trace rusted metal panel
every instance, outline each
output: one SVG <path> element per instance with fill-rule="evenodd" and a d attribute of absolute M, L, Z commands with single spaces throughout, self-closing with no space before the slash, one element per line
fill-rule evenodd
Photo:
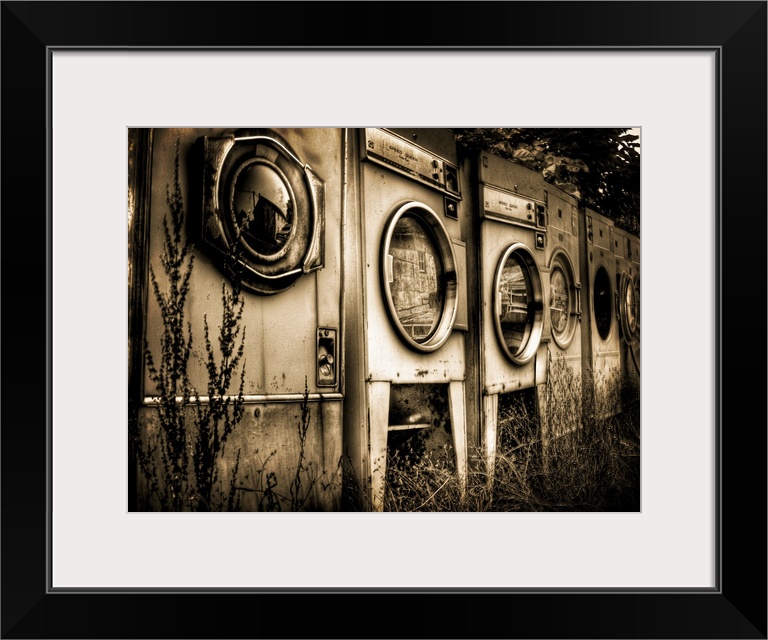
<path fill-rule="evenodd" d="M 267 485 L 238 488 L 242 510 L 254 510 L 266 506 L 259 497 L 277 479 L 285 508 L 339 509 L 341 481 L 343 398 L 338 361 L 343 361 L 342 308 L 342 132 L 338 129 L 288 130 L 263 134 L 285 142 L 286 153 L 296 154 L 294 163 L 308 189 L 312 207 L 322 228 L 301 246 L 300 274 L 289 287 L 266 294 L 253 287 L 241 292 L 243 304 L 236 344 L 243 340 L 243 358 L 228 391 L 230 400 L 237 397 L 240 375 L 243 371 L 244 418 L 235 428 L 217 461 L 223 483 L 233 472 L 239 451 L 240 478 L 259 478 Z M 189 383 L 180 402 L 187 402 L 187 427 L 193 434 L 197 397 L 204 407 L 217 398 L 209 398 L 210 363 L 206 340 L 206 323 L 214 365 L 220 356 L 219 337 L 223 322 L 223 298 L 232 294 L 231 274 L 206 244 L 204 221 L 215 222 L 224 213 L 215 207 L 206 211 L 206 188 L 212 188 L 206 172 L 205 140 L 227 140 L 234 132 L 220 129 L 155 129 L 148 199 L 146 252 L 160 294 L 170 282 L 161 262 L 164 242 L 164 219 L 169 213 L 168 192 L 174 197 L 174 175 L 178 166 L 178 191 L 186 216 L 179 240 L 191 242 L 189 257 L 182 270 L 191 265 L 184 313 L 185 329 L 193 339 L 186 367 Z M 251 200 L 260 202 L 246 250 L 275 264 L 290 253 L 288 245 L 301 230 L 294 216 L 292 200 L 279 195 L 285 183 L 273 167 L 281 152 L 258 138 L 252 160 L 249 156 L 230 178 L 235 192 L 244 171 L 250 171 Z M 151 290 L 145 307 L 148 351 L 159 364 L 163 317 L 158 299 Z M 146 436 L 159 421 L 154 397 L 162 395 L 145 365 L 141 428 Z M 298 496 L 300 486 L 311 488 L 312 496 Z M 306 432 L 303 440 L 297 428 L 303 419 Z M 226 220 L 220 219 L 220 232 L 226 234 Z"/>
<path fill-rule="evenodd" d="M 381 286 L 380 253 L 387 218 L 396 205 L 412 201 L 424 203 L 436 212 L 442 211 L 442 194 L 368 163 L 362 163 L 361 184 L 364 203 L 361 218 L 364 224 L 363 237 L 365 249 L 363 255 L 366 340 L 365 344 L 367 363 L 366 379 L 391 381 L 396 383 L 415 382 L 444 382 L 464 379 L 464 343 L 462 334 L 454 330 L 437 352 L 430 354 L 416 353 L 406 346 L 398 336 L 389 318 Z M 461 238 L 460 222 L 445 218 L 443 222 L 451 238 Z"/>
<path fill-rule="evenodd" d="M 545 196 L 544 183 L 541 175 L 519 164 L 488 153 L 481 153 L 478 157 L 478 178 L 481 183 L 501 186 L 507 190 L 538 201 L 543 201 Z"/>
<path fill-rule="evenodd" d="M 144 315 L 146 308 L 149 284 L 147 271 L 148 259 L 147 241 L 150 210 L 150 179 L 152 168 L 152 130 L 132 128 L 128 130 L 128 312 L 128 358 L 129 402 L 141 402 L 143 395 L 143 363 Z"/>
<path fill-rule="evenodd" d="M 614 229 L 610 220 L 586 208 L 580 215 L 582 236 L 581 268 L 582 286 L 582 309 L 587 318 L 582 318 L 582 383 L 585 401 L 593 405 L 593 410 L 605 415 L 618 412 L 621 408 L 618 396 L 619 358 L 620 340 L 617 310 L 615 275 L 616 262 L 611 241 Z M 616 399 L 609 408 L 603 400 L 612 397 L 614 390 Z"/>
<path fill-rule="evenodd" d="M 443 158 L 454 164 L 457 164 L 457 152 L 455 138 L 454 134 L 448 129 L 442 129 L 418 127 L 416 128 L 390 128 L 389 130 L 406 140 L 410 141 L 419 146 L 432 151 Z"/>
<path fill-rule="evenodd" d="M 237 510 L 248 511 L 337 510 L 341 500 L 341 441 L 334 433 L 334 426 L 340 422 L 342 403 L 336 402 L 309 404 L 304 418 L 302 403 L 248 405 L 242 420 L 228 438 L 216 458 L 217 480 L 211 493 L 212 501 L 203 508 L 195 491 L 194 471 L 189 467 L 189 482 L 183 500 L 186 510 L 229 510 L 231 493 L 237 503 Z M 144 441 L 151 445 L 158 442 L 160 424 L 156 409 L 147 406 L 140 411 L 140 428 Z M 139 473 L 137 509 L 141 511 L 158 510 L 160 506 L 156 495 L 148 495 L 146 477 Z M 188 447 L 193 451 L 196 434 L 194 424 L 197 408 L 189 405 L 185 410 L 188 427 Z M 162 459 L 157 454 L 151 464 L 160 476 L 165 472 Z M 306 432 L 302 441 L 302 427 Z"/>
<path fill-rule="evenodd" d="M 495 323 L 495 277 L 500 260 L 505 250 L 511 243 L 518 242 L 529 244 L 531 240 L 531 231 L 495 221 L 485 220 L 481 232 L 482 261 L 481 265 L 482 275 L 481 287 L 483 338 L 482 346 L 483 372 L 483 388 L 487 390 L 501 388 L 508 392 L 532 386 L 535 378 L 533 358 L 527 364 L 515 364 L 505 356 Z"/>
<path fill-rule="evenodd" d="M 316 334 L 318 326 L 341 327 L 341 258 L 340 253 L 341 205 L 341 136 L 338 130 L 319 129 L 307 134 L 292 130 L 286 133 L 292 144 L 302 151 L 301 144 L 311 147 L 314 154 L 319 146 L 326 152 L 316 157 L 318 164 L 312 169 L 326 177 L 327 226 L 334 232 L 326 234 L 333 237 L 326 249 L 325 267 L 300 278 L 288 291 L 272 296 L 261 296 L 246 292 L 242 324 L 246 332 L 246 394 L 302 393 L 306 377 L 313 392 L 317 391 L 317 351 Z M 180 183 L 185 202 L 190 211 L 199 205 L 200 181 L 190 174 L 184 161 L 196 152 L 195 143 L 199 137 L 222 135 L 221 131 L 207 129 L 186 130 L 162 129 L 156 131 L 152 186 L 149 255 L 154 257 L 151 268 L 161 277 L 157 258 L 160 254 L 162 239 L 161 226 L 165 205 L 166 187 L 173 182 L 174 142 L 179 139 L 181 162 Z M 229 281 L 206 253 L 194 247 L 194 261 L 187 315 L 192 324 L 193 346 L 191 381 L 196 390 L 205 387 L 205 370 L 199 363 L 205 354 L 203 348 L 203 320 L 207 319 L 212 332 L 221 322 L 222 287 Z M 149 349 L 157 354 L 160 318 L 157 304 L 150 298 L 147 311 Z M 155 392 L 150 381 L 145 377 L 145 394 L 152 396 Z"/>

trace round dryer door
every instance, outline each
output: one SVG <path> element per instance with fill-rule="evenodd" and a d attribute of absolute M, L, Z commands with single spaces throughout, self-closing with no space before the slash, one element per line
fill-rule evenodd
<path fill-rule="evenodd" d="M 457 284 L 456 261 L 450 238 L 438 215 L 426 205 L 410 201 L 396 210 L 388 219 L 382 241 L 380 273 L 384 301 L 391 321 L 399 336 L 407 346 L 417 351 L 428 352 L 438 349 L 448 338 L 454 325 L 457 308 Z"/>
<path fill-rule="evenodd" d="M 594 279 L 592 300 L 593 306 L 593 316 L 595 320 L 595 326 L 600 337 L 605 342 L 609 337 L 611 332 L 613 312 L 614 312 L 611 280 L 605 267 L 601 265 L 596 270 Z"/>
<path fill-rule="evenodd" d="M 640 308 L 640 302 L 641 298 L 640 293 L 640 282 L 639 277 L 635 278 L 634 286 L 635 290 L 635 294 L 634 299 L 636 312 L 635 310 L 636 326 L 636 336 L 639 341 L 640 337 L 640 319 L 641 315 Z"/>
<path fill-rule="evenodd" d="M 561 349 L 567 349 L 572 342 L 576 331 L 577 320 L 579 313 L 579 296 L 576 288 L 574 272 L 570 261 L 565 253 L 559 252 L 553 256 L 550 267 L 549 307 L 552 335 L 555 342 Z"/>
<path fill-rule="evenodd" d="M 230 276 L 237 276 L 244 288 L 260 294 L 275 294 L 288 288 L 302 275 L 322 267 L 324 200 L 324 184 L 312 170 L 298 158 L 285 141 L 272 131 L 253 130 L 218 138 L 204 138 L 205 152 L 203 242 Z"/>
<path fill-rule="evenodd" d="M 620 281 L 620 304 L 621 326 L 624 339 L 628 342 L 632 341 L 636 338 L 638 323 L 638 306 L 637 291 L 635 283 L 633 279 L 627 272 L 623 272 Z"/>
<path fill-rule="evenodd" d="M 498 264 L 494 281 L 493 297 L 494 301 L 494 319 L 497 336 L 505 354 L 515 364 L 525 364 L 533 358 L 540 343 L 543 327 L 543 297 L 540 273 L 530 250 L 524 245 L 516 243 L 511 245 L 504 251 Z"/>

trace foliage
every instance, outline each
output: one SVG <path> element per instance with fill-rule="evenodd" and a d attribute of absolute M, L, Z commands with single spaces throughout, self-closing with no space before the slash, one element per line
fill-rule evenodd
<path fill-rule="evenodd" d="M 165 189 L 168 212 L 162 221 L 163 243 L 160 260 L 164 275 L 162 284 L 151 264 L 149 269 L 152 291 L 160 312 L 161 326 L 159 360 L 154 356 L 145 338 L 144 352 L 149 378 L 156 386 L 157 426 L 150 422 L 143 432 L 136 421 L 132 423 L 131 438 L 134 456 L 144 481 L 146 508 L 152 506 L 162 511 L 215 510 L 235 510 L 239 508 L 239 497 L 235 490 L 240 458 L 238 450 L 228 490 L 215 489 L 227 439 L 243 415 L 243 392 L 245 369 L 243 359 L 245 331 L 239 327 L 244 307 L 238 280 L 234 278 L 231 292 L 222 284 L 222 320 L 217 341 L 219 354 L 218 363 L 210 336 L 207 316 L 204 321 L 208 402 L 203 402 L 191 383 L 188 371 L 193 343 L 191 324 L 184 318 L 194 262 L 193 246 L 184 232 L 185 214 L 179 178 L 179 143 L 177 139 L 172 188 Z M 234 397 L 230 395 L 230 388 L 239 367 L 240 371 L 239 391 Z"/>
<path fill-rule="evenodd" d="M 299 448 L 298 460 L 294 477 L 290 486 L 290 505 L 292 511 L 300 511 L 308 499 L 316 480 L 311 478 L 308 487 L 302 488 L 304 478 L 310 476 L 312 461 L 307 462 L 305 455 L 307 433 L 310 425 L 310 415 L 308 398 L 309 390 L 306 376 L 304 394 L 301 410 L 301 418 L 298 426 Z"/>
<path fill-rule="evenodd" d="M 245 327 L 240 327 L 244 306 L 244 299 L 242 295 L 239 263 L 236 252 L 228 256 L 229 267 L 228 271 L 232 274 L 231 289 L 222 282 L 222 316 L 218 339 L 219 358 L 218 363 L 210 337 L 208 319 L 204 315 L 204 338 L 205 342 L 208 400 L 206 404 L 197 399 L 197 411 L 195 421 L 195 441 L 193 454 L 198 504 L 198 511 L 211 509 L 214 487 L 218 480 L 220 458 L 224 456 L 226 441 L 242 418 L 244 411 L 245 362 L 240 368 L 245 346 Z M 238 450 L 226 500 L 227 510 L 238 510 L 240 506 L 240 495 L 236 490 L 236 480 L 239 468 L 240 454 Z M 237 396 L 229 395 L 230 387 L 239 367 L 240 378 Z"/>
<path fill-rule="evenodd" d="M 185 217 L 179 180 L 179 152 L 177 141 L 173 192 L 166 188 L 166 201 L 170 217 L 164 215 L 162 224 L 163 244 L 160 262 L 167 279 L 164 291 L 151 264 L 149 268 L 152 291 L 161 315 L 160 358 L 157 364 L 145 337 L 144 352 L 149 378 L 157 387 L 158 430 L 154 437 L 134 432 L 135 449 L 138 465 L 147 483 L 148 494 L 156 496 L 162 511 L 179 511 L 185 508 L 190 493 L 189 478 L 188 434 L 186 410 L 192 391 L 187 369 L 193 343 L 191 325 L 185 321 L 185 308 L 194 260 L 191 245 L 182 233 Z"/>
<path fill-rule="evenodd" d="M 130 442 L 142 482 L 141 503 L 145 510 L 178 511 L 237 511 L 242 509 L 244 496 L 251 493 L 255 498 L 254 508 L 259 511 L 302 511 L 316 508 L 317 491 L 336 490 L 333 479 L 326 473 L 318 474 L 307 457 L 307 438 L 311 421 L 308 384 L 306 380 L 297 428 L 298 450 L 295 471 L 286 492 L 280 493 L 278 475 L 267 468 L 278 452 L 272 451 L 262 459 L 257 450 L 245 460 L 241 460 L 241 451 L 227 452 L 230 437 L 244 416 L 245 354 L 246 329 L 242 324 L 245 301 L 242 289 L 242 264 L 239 258 L 239 242 L 235 241 L 224 266 L 231 282 L 222 281 L 221 294 L 222 314 L 217 333 L 211 328 L 207 315 L 203 316 L 203 356 L 200 360 L 206 374 L 206 398 L 201 397 L 190 381 L 189 371 L 193 354 L 192 328 L 185 316 L 194 262 L 193 245 L 184 232 L 186 218 L 179 177 L 179 144 L 177 140 L 172 187 L 167 187 L 166 200 L 168 211 L 162 221 L 163 243 L 159 259 L 164 277 L 159 278 L 151 264 L 149 270 L 153 296 L 159 308 L 162 330 L 159 337 L 159 355 L 154 354 L 145 338 L 144 353 L 149 378 L 156 386 L 156 420 L 149 420 L 142 426 L 138 420 L 131 420 Z"/>
<path fill-rule="evenodd" d="M 491 461 L 479 449 L 470 458 L 466 483 L 462 487 L 452 464 L 446 464 L 444 456 L 425 455 L 417 446 L 389 451 L 385 492 L 385 511 L 509 512 L 592 511 L 639 511 L 639 404 L 636 399 L 621 406 L 619 389 L 620 381 L 613 375 L 606 379 L 595 373 L 596 382 L 583 395 L 580 378 L 563 359 L 550 363 L 547 385 L 537 392 L 546 394 L 548 400 L 542 413 L 537 410 L 536 390 L 530 389 L 502 395 L 499 404 L 497 448 Z"/>
<path fill-rule="evenodd" d="M 241 293 L 239 278 L 233 278 L 231 291 L 224 282 L 221 287 L 222 314 L 218 340 L 220 358 L 218 364 L 210 337 L 207 316 L 203 317 L 206 359 L 205 365 L 208 376 L 208 403 L 197 400 L 197 413 L 195 419 L 195 437 L 193 455 L 198 504 L 198 510 L 208 511 L 212 507 L 213 489 L 219 478 L 219 459 L 224 455 L 227 439 L 243 417 L 244 407 L 243 391 L 245 384 L 245 362 L 240 366 L 245 348 L 245 328 L 239 325 L 243 314 L 244 300 Z M 240 451 L 238 451 L 227 498 L 227 510 L 238 510 L 240 494 L 235 491 L 237 474 L 240 462 Z M 229 395 L 229 388 L 240 367 L 240 381 L 236 396 Z"/>
<path fill-rule="evenodd" d="M 625 128 L 590 128 L 576 129 L 554 128 L 479 128 L 475 129 L 453 129 L 460 148 L 468 152 L 482 150 L 517 162 L 540 173 L 546 181 L 581 200 L 583 204 L 614 220 L 617 226 L 639 236 L 640 222 L 640 161 L 638 137 Z"/>
<path fill-rule="evenodd" d="M 311 422 L 311 415 L 308 384 L 305 377 L 305 386 L 300 407 L 300 417 L 296 427 L 296 435 L 298 439 L 298 450 L 295 470 L 289 484 L 287 494 L 279 488 L 279 480 L 276 472 L 267 470 L 271 461 L 277 454 L 277 450 L 272 450 L 263 460 L 259 458 L 259 450 L 255 451 L 251 464 L 250 482 L 236 487 L 239 492 L 250 494 L 254 510 L 261 512 L 289 511 L 293 512 L 318 510 L 320 506 L 316 499 L 319 492 L 338 490 L 332 478 L 338 469 L 329 473 L 325 472 L 318 475 L 311 460 L 307 460 L 306 450 L 308 433 Z"/>

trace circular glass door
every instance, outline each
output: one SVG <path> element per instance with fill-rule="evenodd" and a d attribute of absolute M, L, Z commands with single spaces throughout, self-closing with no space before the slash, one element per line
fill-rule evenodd
<path fill-rule="evenodd" d="M 607 271 L 604 266 L 599 266 L 595 274 L 593 290 L 593 310 L 596 328 L 600 337 L 604 341 L 608 339 L 611 330 L 613 309 L 611 281 Z"/>
<path fill-rule="evenodd" d="M 622 332 L 625 340 L 630 341 L 634 340 L 637 331 L 638 317 L 638 303 L 636 295 L 636 289 L 634 281 L 627 272 L 623 272 L 621 277 L 620 290 L 620 309 Z"/>
<path fill-rule="evenodd" d="M 448 339 L 454 323 L 457 307 L 457 279 L 453 249 L 450 239 L 438 216 L 429 208 L 419 203 L 408 203 L 395 211 L 386 225 L 382 243 L 381 262 L 382 289 L 388 314 L 400 338 L 412 349 L 426 352 L 436 350 Z"/>
<path fill-rule="evenodd" d="M 540 274 L 532 254 L 525 245 L 515 243 L 507 248 L 502 255 L 497 267 L 493 291 L 494 307 L 494 320 L 497 336 L 505 354 L 515 364 L 525 364 L 534 356 L 540 342 L 543 325 L 543 300 Z"/>
<path fill-rule="evenodd" d="M 564 253 L 559 252 L 553 257 L 550 268 L 550 276 L 549 305 L 551 326 L 553 338 L 558 346 L 564 349 L 568 348 L 574 337 L 578 312 L 578 302 L 573 271 L 570 261 Z"/>
<path fill-rule="evenodd" d="M 296 230 L 294 208 L 296 199 L 288 179 L 278 166 L 262 158 L 252 158 L 236 168 L 232 181 L 232 188 L 230 194 L 230 209 L 236 234 L 245 248 L 256 258 L 264 262 L 275 262 L 286 254 Z"/>
<path fill-rule="evenodd" d="M 298 158 L 285 141 L 272 131 L 260 130 L 243 130 L 219 137 L 203 137 L 204 157 L 202 242 L 216 263 L 230 278 L 239 280 L 244 289 L 260 294 L 271 295 L 289 289 L 302 275 L 323 268 L 324 204 L 324 183 L 310 168 Z"/>
<path fill-rule="evenodd" d="M 634 280 L 634 303 L 635 333 L 635 337 L 639 342 L 640 336 L 640 281 L 638 275 Z"/>

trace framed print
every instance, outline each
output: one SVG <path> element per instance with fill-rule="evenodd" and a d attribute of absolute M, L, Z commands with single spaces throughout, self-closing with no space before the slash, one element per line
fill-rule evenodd
<path fill-rule="evenodd" d="M 765 366 L 749 366 L 760 337 L 735 345 L 765 311 L 766 2 L 332 3 L 315 2 L 195 3 L 6 2 L 2 3 L 5 364 L 3 447 L 3 637 L 345 637 L 349 636 L 766 638 Z M 491 441 L 506 370 L 516 366 L 516 384 L 547 385 L 547 354 L 567 353 L 598 370 L 607 352 L 639 361 L 639 334 L 643 335 L 641 486 L 636 509 L 381 514 L 387 470 L 370 462 L 414 430 L 434 428 L 449 448 L 455 477 L 466 477 L 470 446 Z M 642 232 L 636 237 L 576 202 L 580 197 L 496 158 L 477 157 L 471 171 L 451 150 L 456 131 L 627 127 L 640 133 Z M 248 465 L 253 487 L 241 480 L 229 495 L 196 469 L 209 450 L 195 449 L 195 469 L 162 467 L 158 485 L 129 456 L 131 403 L 137 401 L 170 422 L 184 418 L 176 407 L 195 408 L 195 427 L 234 436 L 213 452 L 233 478 Z M 176 254 L 168 253 L 178 221 L 152 217 L 158 202 L 179 211 L 186 196 L 195 230 L 194 273 L 187 281 L 193 307 L 183 322 L 173 302 L 151 284 Z M 205 383 L 210 367 L 192 370 L 182 394 L 165 393 L 165 354 L 204 359 L 230 341 L 227 375 L 237 380 L 240 353 L 249 368 L 238 391 Z M 371 465 L 363 477 L 372 509 L 343 511 L 342 435 Z M 300 456 L 290 484 L 239 454 L 255 438 L 278 467 L 286 450 Z M 245 316 L 249 343 L 237 352 L 240 334 L 208 334 L 222 302 L 233 327 Z M 360 605 L 390 607 L 369 632 L 347 613 Z M 179 146 L 199 176 L 199 188 L 178 188 Z M 244 411 L 246 431 L 217 432 L 229 411 Z M 571 259 L 566 230 L 579 230 L 588 259 Z M 297 449 L 273 425 L 294 417 L 300 424 Z M 349 438 L 346 419 L 359 414 L 368 426 L 364 439 Z M 145 460 L 177 460 L 162 443 Z M 429 607 L 429 616 L 399 616 L 416 603 Z M 237 501 L 251 501 L 244 513 L 221 513 Z M 290 364 L 303 360 L 310 374 L 293 376 Z M 154 434 L 154 412 L 135 433 Z M 275 605 L 302 608 L 289 622 Z M 351 332 L 360 331 L 361 352 L 353 355 Z M 588 358 L 584 344 L 610 345 Z M 425 424 L 428 405 L 444 420 Z M 353 383 L 367 403 L 351 403 Z M 291 488 L 270 495 L 271 481 Z M 145 223 L 151 242 L 136 242 Z M 470 202 L 483 212 L 469 221 Z M 178 480 L 194 476 L 194 491 Z"/>

